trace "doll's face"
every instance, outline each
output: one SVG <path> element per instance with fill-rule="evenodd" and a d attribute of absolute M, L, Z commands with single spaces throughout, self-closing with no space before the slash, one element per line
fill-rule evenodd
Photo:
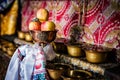
<path fill-rule="evenodd" d="M 47 43 L 47 36 L 48 38 L 47 33 L 45 35 L 45 32 L 34 30 L 35 31 L 30 31 L 30 33 L 34 41 L 40 43 Z"/>
<path fill-rule="evenodd" d="M 30 33 L 32 37 L 35 42 L 44 43 L 49 43 L 55 39 L 56 35 L 56 32 L 58 31 L 39 31 L 33 30 L 35 31 L 30 31 Z"/>
<path fill-rule="evenodd" d="M 30 33 L 35 42 L 40 42 L 40 41 L 38 37 L 39 33 L 38 32 L 40 31 L 30 31 Z"/>

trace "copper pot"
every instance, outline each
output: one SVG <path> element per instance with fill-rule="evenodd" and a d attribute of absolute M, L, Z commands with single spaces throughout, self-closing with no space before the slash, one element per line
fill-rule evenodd
<path fill-rule="evenodd" d="M 61 63 L 54 63 L 52 64 L 47 66 L 47 70 L 51 79 L 55 80 L 59 80 L 61 77 L 61 76 L 66 70 L 71 69 L 71 66 L 67 64 Z"/>
<path fill-rule="evenodd" d="M 63 80 L 86 80 L 90 78 L 91 76 L 92 78 L 92 73 L 88 72 L 90 71 L 80 70 L 71 70 L 67 71 L 68 73 L 67 74 L 63 74 L 62 76 Z"/>
<path fill-rule="evenodd" d="M 56 53 L 67 53 L 67 46 L 62 42 L 52 42 L 53 48 Z"/>
<path fill-rule="evenodd" d="M 62 74 L 64 70 L 61 68 L 57 69 L 47 69 L 47 70 L 49 74 L 51 79 L 52 78 L 53 80 L 57 80 L 60 79 L 61 75 Z"/>
<path fill-rule="evenodd" d="M 67 50 L 69 55 L 73 57 L 78 57 L 82 56 L 82 51 L 80 46 L 78 45 L 67 45 Z"/>
<path fill-rule="evenodd" d="M 109 52 L 105 51 L 99 51 L 89 50 L 85 50 L 86 56 L 86 58 L 89 62 L 94 63 L 100 63 L 105 61 L 107 56 L 107 53 Z"/>

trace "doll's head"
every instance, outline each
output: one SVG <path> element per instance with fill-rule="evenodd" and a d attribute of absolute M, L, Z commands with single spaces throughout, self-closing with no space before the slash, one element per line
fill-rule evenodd
<path fill-rule="evenodd" d="M 53 41 L 56 37 L 56 35 L 57 31 L 42 31 L 34 30 L 30 30 L 30 33 L 35 42 L 44 43 L 49 43 Z"/>
<path fill-rule="evenodd" d="M 38 18 L 34 18 L 29 24 L 29 31 L 32 37 L 35 42 L 40 42 L 38 38 L 38 32 L 39 32 L 41 28 L 40 29 L 41 25 L 41 24 Z"/>

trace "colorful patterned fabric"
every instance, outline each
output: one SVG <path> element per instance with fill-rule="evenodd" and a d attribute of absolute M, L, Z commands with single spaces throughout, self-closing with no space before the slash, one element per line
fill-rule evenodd
<path fill-rule="evenodd" d="M 107 47 L 120 49 L 120 34 L 119 36 L 120 32 L 120 11 L 113 7 L 115 6 L 111 4 L 113 3 L 112 0 L 92 0 L 90 1 L 89 2 L 87 12 L 85 18 L 86 18 L 85 29 L 84 27 L 85 33 L 83 37 L 83 40 L 87 42 L 88 43 L 97 44 L 102 45 Z M 116 0 L 116 3 L 120 3 L 120 1 L 118 0 Z"/>
<path fill-rule="evenodd" d="M 120 12 L 119 7 L 115 6 L 118 4 L 116 3 L 120 3 L 120 0 L 87 0 L 88 2 L 87 6 L 85 7 L 87 8 L 84 17 L 85 20 L 83 28 L 84 29 L 84 33 L 80 39 L 78 39 L 84 42 L 97 45 L 101 45 L 106 47 L 120 49 Z M 59 0 L 55 1 L 53 0 L 51 1 L 47 0 L 41 1 L 35 0 L 28 1 L 30 0 L 26 0 L 25 2 L 24 0 L 22 11 L 22 31 L 28 31 L 28 25 L 32 18 L 36 16 L 36 11 L 40 8 L 42 7 L 47 9 L 48 10 L 50 15 L 49 20 L 51 20 L 55 22 L 56 23 L 56 27 L 59 31 L 57 33 L 57 37 L 60 38 L 66 38 L 68 39 L 70 35 L 70 31 L 72 27 L 74 27 L 79 24 L 78 18 L 79 20 L 79 11 L 80 1 L 83 1 L 81 0 Z"/>

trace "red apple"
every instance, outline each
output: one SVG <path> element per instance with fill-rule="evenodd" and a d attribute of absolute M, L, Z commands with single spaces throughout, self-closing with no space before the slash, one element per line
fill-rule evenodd
<path fill-rule="evenodd" d="M 55 26 L 54 22 L 50 21 L 44 21 L 46 22 L 42 22 L 41 25 L 41 31 L 55 31 Z"/>
<path fill-rule="evenodd" d="M 29 23 L 29 30 L 41 30 L 41 25 L 40 21 L 39 21 L 35 19 L 33 20 Z"/>
<path fill-rule="evenodd" d="M 49 11 L 48 13 L 47 9 L 43 8 L 40 8 L 37 12 L 36 17 L 37 15 L 37 18 L 41 21 L 39 22 L 47 21 L 49 16 Z"/>

